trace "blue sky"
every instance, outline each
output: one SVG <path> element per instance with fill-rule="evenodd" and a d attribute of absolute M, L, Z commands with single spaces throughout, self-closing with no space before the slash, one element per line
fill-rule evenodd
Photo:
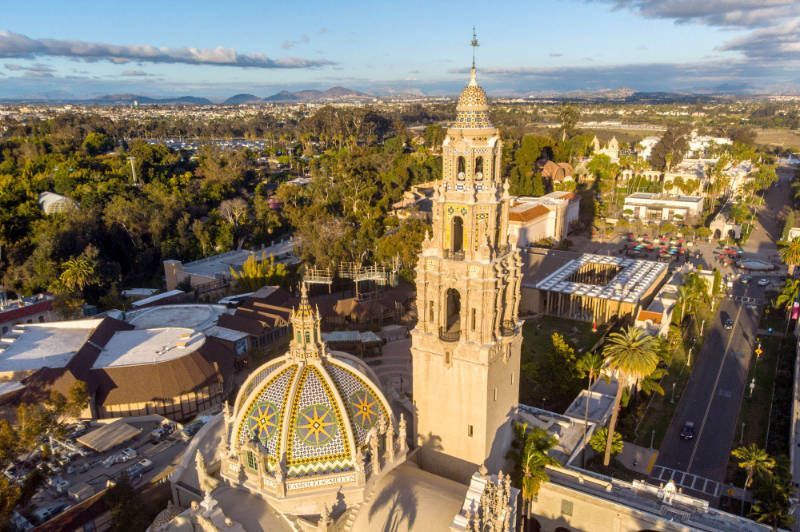
<path fill-rule="evenodd" d="M 34 1 L 6 3 L 0 23 L 0 97 L 89 97 L 107 93 L 133 92 L 155 96 L 193 94 L 219 100 L 241 91 L 265 96 L 282 89 L 325 88 L 337 84 L 377 94 L 412 91 L 434 94 L 454 93 L 462 84 L 472 56 L 468 44 L 474 23 L 480 42 L 478 61 L 481 82 L 493 94 L 525 94 L 550 91 L 595 90 L 628 87 L 638 90 L 709 90 L 797 92 L 800 88 L 800 2 L 785 0 L 537 0 L 514 2 L 404 2 L 310 1 L 295 2 L 227 1 L 50 2 Z"/>

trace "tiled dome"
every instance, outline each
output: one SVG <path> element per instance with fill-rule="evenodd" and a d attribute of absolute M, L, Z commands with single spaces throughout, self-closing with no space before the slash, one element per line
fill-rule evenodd
<path fill-rule="evenodd" d="M 453 127 L 460 128 L 487 128 L 492 126 L 489 116 L 489 106 L 487 97 L 485 91 L 477 84 L 476 75 L 476 71 L 473 67 L 471 71 L 471 78 L 469 83 L 462 91 L 458 99 L 456 110 L 457 112 L 456 121 Z"/>
<path fill-rule="evenodd" d="M 268 362 L 255 371 L 243 385 L 234 405 L 229 445 L 233 450 L 251 444 L 265 455 L 268 468 L 272 471 L 281 460 L 287 478 L 321 475 L 354 469 L 357 451 L 367 446 L 369 433 L 374 427 L 387 426 L 392 422 L 390 406 L 381 391 L 371 370 L 359 359 L 344 353 L 329 353 L 319 337 L 318 315 L 309 307 L 306 297 L 292 317 L 294 335 L 288 354 Z"/>

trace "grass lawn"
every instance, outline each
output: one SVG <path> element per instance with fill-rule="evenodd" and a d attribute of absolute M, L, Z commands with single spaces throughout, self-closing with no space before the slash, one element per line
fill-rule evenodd
<path fill-rule="evenodd" d="M 737 430 L 732 447 L 754 443 L 760 447 L 766 448 L 770 455 L 775 456 L 788 454 L 788 442 L 790 427 L 795 339 L 791 336 L 782 343 L 780 337 L 760 337 L 764 353 L 759 360 L 752 363 L 748 376 L 748 383 L 737 423 Z M 728 469 L 728 478 L 733 481 L 741 481 L 735 461 L 731 460 Z M 751 397 L 748 385 L 755 377 L 755 386 Z"/>
<path fill-rule="evenodd" d="M 756 143 L 777 146 L 784 148 L 800 149 L 800 131 L 798 131 L 782 128 L 767 128 L 763 129 L 756 129 Z"/>
<path fill-rule="evenodd" d="M 575 349 L 580 354 L 588 349 L 601 337 L 599 333 L 592 332 L 592 323 L 571 320 L 549 316 L 541 316 L 526 321 L 523 327 L 523 351 L 527 344 L 536 344 L 545 339 L 549 340 L 554 332 L 559 332 Z"/>
<path fill-rule="evenodd" d="M 523 328 L 523 341 L 521 357 L 520 396 L 521 403 L 562 413 L 585 386 L 585 381 L 575 371 L 575 360 L 594 345 L 600 334 L 592 332 L 592 325 L 588 323 L 545 316 L 527 320 Z M 551 336 L 557 331 L 575 351 L 572 361 L 566 359 L 555 350 Z"/>
<path fill-rule="evenodd" d="M 785 313 L 785 309 L 774 309 L 771 305 L 767 305 L 764 310 L 761 317 L 759 328 L 767 330 L 766 329 L 772 328 L 775 333 L 783 333 L 786 327 Z M 766 294 L 766 301 L 772 301 L 777 295 L 773 293 L 772 295 Z"/>

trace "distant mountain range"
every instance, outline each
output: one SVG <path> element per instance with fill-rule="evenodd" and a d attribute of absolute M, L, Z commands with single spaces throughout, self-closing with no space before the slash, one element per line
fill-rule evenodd
<path fill-rule="evenodd" d="M 259 96 L 249 93 L 242 93 L 232 96 L 221 102 L 215 102 L 207 98 L 189 95 L 172 97 L 157 98 L 134 94 L 112 94 L 86 99 L 53 96 L 40 98 L 0 98 L 0 103 L 67 103 L 81 105 L 132 105 L 136 102 L 140 105 L 213 105 L 217 103 L 228 105 L 283 103 L 349 102 L 370 100 L 381 97 L 339 86 L 323 90 L 301 90 L 292 92 L 284 90 L 268 96 Z M 519 92 L 503 95 L 492 95 L 498 98 L 520 98 L 530 100 L 549 100 L 583 102 L 600 101 L 638 103 L 691 103 L 717 100 L 730 97 L 730 93 L 723 91 L 669 92 L 641 92 L 628 88 L 616 88 L 565 92 L 551 91 Z M 387 98 L 396 99 L 412 98 L 410 99 L 424 98 L 425 94 L 418 90 L 402 92 L 384 91 L 380 93 Z M 755 97 L 753 95 L 739 97 Z"/>
<path fill-rule="evenodd" d="M 348 101 L 371 98 L 371 96 L 365 93 L 338 86 L 323 91 L 317 90 L 304 90 L 293 92 L 284 90 L 270 96 L 262 97 L 247 93 L 239 94 L 233 96 L 225 100 L 222 104 L 229 105 L 267 103 L 294 103 L 349 100 Z"/>

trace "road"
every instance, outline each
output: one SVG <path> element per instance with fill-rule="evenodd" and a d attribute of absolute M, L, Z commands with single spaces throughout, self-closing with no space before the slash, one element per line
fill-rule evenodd
<path fill-rule="evenodd" d="M 731 299 L 724 299 L 710 324 L 706 324 L 708 336 L 700 351 L 693 359 L 694 368 L 663 441 L 659 454 L 657 465 L 721 482 L 725 477 L 731 444 L 738 435 L 737 419 L 747 379 L 760 312 L 759 306 L 736 302 Z M 743 285 L 737 282 L 732 293 L 738 296 L 753 297 L 763 300 L 763 289 L 755 285 Z M 680 436 L 681 429 L 686 421 L 695 423 L 695 436 L 693 440 L 683 440 Z M 722 322 L 727 318 L 735 320 L 733 330 L 725 330 Z"/>
<path fill-rule="evenodd" d="M 663 441 L 653 473 L 659 482 L 675 478 L 683 488 L 695 491 L 699 495 L 715 497 L 719 495 L 719 483 L 724 482 L 731 447 L 738 442 L 742 428 L 736 426 L 743 395 L 746 391 L 748 371 L 751 363 L 761 309 L 764 299 L 764 289 L 755 283 L 745 284 L 737 282 L 731 293 L 738 298 L 722 300 L 709 327 L 707 339 L 693 362 L 694 368 Z M 769 189 L 765 198 L 765 207 L 759 210 L 756 226 L 744 248 L 746 257 L 756 257 L 766 260 L 778 253 L 775 241 L 780 237 L 781 223 L 777 216 L 789 199 L 791 173 L 790 169 L 780 169 L 778 183 Z M 695 436 L 693 440 L 683 440 L 680 436 L 681 429 L 688 420 L 695 423 Z M 723 323 L 726 318 L 731 318 L 735 322 L 733 330 L 724 330 Z M 754 298 L 758 303 L 743 302 L 740 297 Z"/>

